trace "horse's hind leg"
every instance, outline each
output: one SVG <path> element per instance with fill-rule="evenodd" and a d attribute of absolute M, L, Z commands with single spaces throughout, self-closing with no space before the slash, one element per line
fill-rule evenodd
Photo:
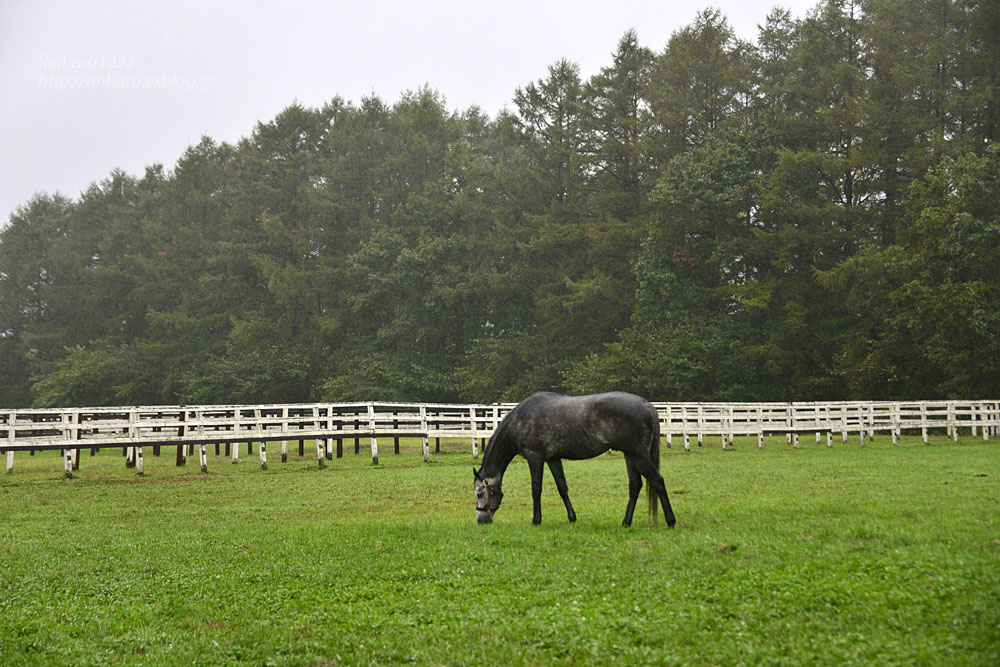
<path fill-rule="evenodd" d="M 664 517 L 668 527 L 673 528 L 675 520 L 665 487 L 664 479 L 651 461 L 647 458 L 638 457 L 635 459 L 629 459 L 651 486 L 656 495 L 659 497 L 664 513 Z"/>
<path fill-rule="evenodd" d="M 625 516 L 623 522 L 623 526 L 628 527 L 631 525 L 635 506 L 642 486 L 642 478 L 638 470 L 630 458 L 626 458 L 627 471 L 629 482 L 629 498 Z"/>
<path fill-rule="evenodd" d="M 562 466 L 561 459 L 556 459 L 548 462 L 548 465 L 556 484 L 557 488 L 566 508 L 570 522 L 575 522 L 576 516 L 570 501 L 568 494 L 568 490 Z"/>

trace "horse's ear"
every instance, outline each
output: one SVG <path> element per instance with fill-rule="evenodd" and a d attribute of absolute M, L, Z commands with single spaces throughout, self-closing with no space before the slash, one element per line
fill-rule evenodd
<path fill-rule="evenodd" d="M 478 470 L 475 469 L 475 466 L 473 469 L 474 473 L 474 477 L 476 481 L 481 481 L 482 479 Z"/>

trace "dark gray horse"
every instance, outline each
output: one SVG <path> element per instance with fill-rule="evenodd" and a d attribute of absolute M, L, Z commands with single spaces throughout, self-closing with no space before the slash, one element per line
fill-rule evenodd
<path fill-rule="evenodd" d="M 655 525 L 657 496 L 661 502 L 668 527 L 674 527 L 675 520 L 659 468 L 659 422 L 656 410 L 648 401 L 636 395 L 620 392 L 574 397 L 543 392 L 534 394 L 523 401 L 502 420 L 485 449 L 480 470 L 474 469 L 477 519 L 481 523 L 490 523 L 502 500 L 502 476 L 516 454 L 521 454 L 528 462 L 532 483 L 533 523 L 541 523 L 541 494 L 544 463 L 548 464 L 571 522 L 576 516 L 569 499 L 561 461 L 593 458 L 611 449 L 623 452 L 625 457 L 629 482 L 629 499 L 623 524 L 630 527 L 643 476 L 646 478 L 650 518 Z"/>

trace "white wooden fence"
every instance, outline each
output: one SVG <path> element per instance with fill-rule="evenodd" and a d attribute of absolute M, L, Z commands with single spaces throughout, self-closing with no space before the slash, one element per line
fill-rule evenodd
<path fill-rule="evenodd" d="M 429 438 L 463 439 L 469 441 L 473 456 L 515 404 L 429 404 L 368 402 L 275 405 L 177 406 L 0 410 L 0 452 L 5 452 L 7 473 L 13 472 L 13 453 L 41 450 L 61 450 L 67 477 L 79 466 L 81 449 L 124 448 L 127 463 L 143 474 L 143 448 L 175 446 L 178 466 L 196 449 L 202 470 L 207 470 L 207 445 L 226 445 L 235 463 L 239 458 L 239 443 L 259 444 L 260 465 L 267 469 L 267 443 L 281 442 L 282 461 L 287 458 L 288 441 L 298 441 L 300 453 L 306 441 L 314 441 L 320 468 L 333 456 L 334 442 L 338 458 L 343 453 L 343 439 L 353 439 L 357 453 L 362 438 L 368 438 L 373 462 L 378 464 L 380 438 L 393 437 L 397 453 L 400 437 L 421 438 L 424 460 L 430 459 Z M 894 444 L 903 432 L 920 433 L 927 443 L 929 429 L 936 429 L 957 441 L 960 427 L 985 440 L 1000 432 L 1000 400 L 962 401 L 774 403 L 656 403 L 667 447 L 679 436 L 689 451 L 692 437 L 701 445 L 706 437 L 719 437 L 723 448 L 732 444 L 734 436 L 755 436 L 761 448 L 765 434 L 783 434 L 797 448 L 801 434 L 815 434 L 816 442 L 831 446 L 836 433 L 844 443 L 853 434 L 863 443 L 879 432 L 891 434 Z"/>
<path fill-rule="evenodd" d="M 674 435 L 683 435 L 685 449 L 690 449 L 690 437 L 696 437 L 700 446 L 706 436 L 720 437 L 724 448 L 731 444 L 735 435 L 756 436 L 761 448 L 765 434 L 786 434 L 788 441 L 798 448 L 800 434 L 814 434 L 817 443 L 821 443 L 824 435 L 828 446 L 832 446 L 834 435 L 838 433 L 843 443 L 847 443 L 850 434 L 856 435 L 862 445 L 877 433 L 888 433 L 895 444 L 904 431 L 913 434 L 920 433 L 926 444 L 930 429 L 937 429 L 957 441 L 960 427 L 967 429 L 972 436 L 982 436 L 985 441 L 1000 431 L 1000 401 L 951 401 L 869 402 L 724 403 L 655 404 L 660 413 L 661 433 L 665 434 L 669 446 Z"/>

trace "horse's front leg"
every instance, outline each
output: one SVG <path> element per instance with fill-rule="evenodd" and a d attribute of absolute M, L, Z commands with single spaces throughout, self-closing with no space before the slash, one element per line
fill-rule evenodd
<path fill-rule="evenodd" d="M 529 469 L 531 477 L 533 505 L 533 524 L 541 524 L 541 499 L 544 459 L 540 456 L 533 456 L 528 459 Z"/>
<path fill-rule="evenodd" d="M 566 508 L 570 522 L 575 522 L 576 516 L 570 501 L 568 494 L 568 490 L 562 466 L 561 459 L 548 461 L 549 468 L 556 483 L 557 488 Z"/>

